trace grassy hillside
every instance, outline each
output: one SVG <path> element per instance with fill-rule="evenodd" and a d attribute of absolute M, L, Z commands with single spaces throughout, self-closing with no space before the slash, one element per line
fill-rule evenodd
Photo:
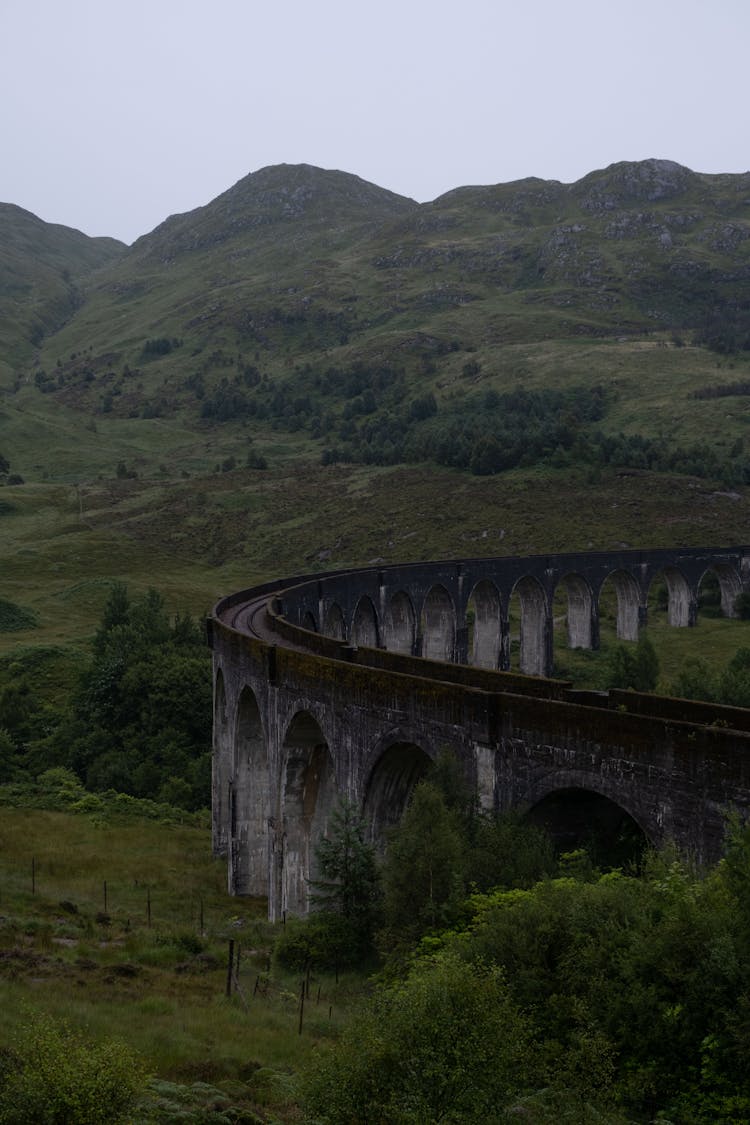
<path fill-rule="evenodd" d="M 0 630 L 0 652 L 16 645 L 84 645 L 114 578 L 164 590 L 170 606 L 204 613 L 221 593 L 273 574 L 370 561 L 599 547 L 745 541 L 750 357 L 741 331 L 750 297 L 748 177 L 698 175 L 667 161 L 617 164 L 571 185 L 534 180 L 483 188 L 461 188 L 423 206 L 346 174 L 302 166 L 268 168 L 245 178 L 207 206 L 170 219 L 129 248 L 49 227 L 16 208 L 6 208 L 7 246 L 37 279 L 57 269 L 76 279 L 75 310 L 45 325 L 34 355 L 0 340 L 0 452 L 23 482 L 0 493 L 0 597 L 34 615 L 36 628 Z M 28 292 L 19 323 L 30 323 L 37 290 Z"/>
<path fill-rule="evenodd" d="M 34 1011 L 70 1025 L 91 1042 L 118 1038 L 138 1052 L 152 1081 L 137 1121 L 156 1120 L 223 1121 L 218 1112 L 228 1104 L 272 1113 L 275 1120 L 295 1119 L 292 1073 L 298 1070 L 321 1040 L 337 1033 L 363 983 L 315 977 L 303 1030 L 299 1035 L 298 980 L 268 972 L 273 930 L 264 920 L 264 902 L 227 896 L 225 862 L 210 859 L 207 826 L 191 816 L 155 806 L 147 818 L 131 798 L 99 799 L 78 790 L 63 773 L 48 775 L 35 800 L 50 810 L 7 807 L 20 799 L 12 790 L 1 789 L 0 866 L 4 899 L 0 927 L 0 1038 L 6 1043 Z M 230 938 L 240 959 L 231 999 L 225 995 Z"/>
<path fill-rule="evenodd" d="M 19 367 L 32 360 L 34 352 L 45 336 L 58 330 L 82 303 L 81 281 L 83 276 L 116 258 L 125 247 L 115 239 L 99 238 L 93 239 L 63 226 L 48 224 L 21 208 L 10 204 L 0 204 L 0 384 L 5 385 L 15 377 Z"/>

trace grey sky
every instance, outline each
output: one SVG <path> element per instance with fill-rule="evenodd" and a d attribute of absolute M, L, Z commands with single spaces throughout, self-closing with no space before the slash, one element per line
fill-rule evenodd
<path fill-rule="evenodd" d="M 741 172 L 750 168 L 747 128 L 747 53 L 750 36 L 749 0 L 479 0 L 285 0 L 64 0 L 0 0 L 0 200 L 18 204 L 45 219 L 131 242 L 169 216 L 206 203 L 251 171 L 269 164 L 305 162 L 348 171 L 417 200 L 427 200 L 464 184 L 498 183 L 533 175 L 569 182 L 615 161 L 664 156 L 703 172 Z"/>

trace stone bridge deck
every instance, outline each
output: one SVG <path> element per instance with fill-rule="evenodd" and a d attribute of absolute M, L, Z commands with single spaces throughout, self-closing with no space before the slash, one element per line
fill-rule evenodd
<path fill-rule="evenodd" d="M 654 844 L 671 839 L 702 862 L 720 855 L 726 809 L 750 804 L 750 711 L 629 692 L 574 692 L 568 683 L 543 677 L 552 663 L 552 604 L 558 588 L 567 594 L 569 644 L 592 648 L 598 643 L 598 607 L 603 588 L 615 590 L 619 636 L 634 640 L 647 615 L 649 591 L 658 579 L 666 583 L 669 621 L 677 627 L 695 625 L 700 586 L 709 572 L 717 581 L 724 613 L 733 614 L 735 598 L 748 587 L 750 548 L 739 549 L 630 552 L 440 562 L 302 576 L 268 584 L 222 599 L 209 622 L 215 673 L 213 803 L 214 850 L 229 857 L 229 886 L 234 893 L 268 895 L 270 917 L 307 910 L 309 878 L 314 877 L 314 852 L 338 795 L 347 795 L 363 808 L 376 841 L 399 819 L 412 788 L 444 745 L 453 748 L 486 809 L 532 808 L 585 791 L 624 810 Z M 509 605 L 519 607 L 522 673 L 509 673 Z"/>

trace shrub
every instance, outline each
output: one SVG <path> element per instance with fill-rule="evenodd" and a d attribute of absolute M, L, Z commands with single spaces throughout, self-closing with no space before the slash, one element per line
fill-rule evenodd
<path fill-rule="evenodd" d="M 145 1073 L 139 1060 L 126 1045 L 113 1041 L 89 1045 L 68 1024 L 55 1022 L 47 1015 L 33 1013 L 24 1022 L 11 1046 L 5 1049 L 0 1058 L 0 1125 L 110 1125 L 123 1120 L 145 1081 Z"/>

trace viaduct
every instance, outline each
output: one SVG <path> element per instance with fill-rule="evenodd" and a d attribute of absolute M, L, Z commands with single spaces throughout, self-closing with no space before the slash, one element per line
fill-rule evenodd
<path fill-rule="evenodd" d="M 268 583 L 221 599 L 208 622 L 214 669 L 213 852 L 227 857 L 229 889 L 234 894 L 268 896 L 270 919 L 307 911 L 309 880 L 315 877 L 315 849 L 340 794 L 354 800 L 363 811 L 376 844 L 400 818 L 411 791 L 443 746 L 454 750 L 484 809 L 501 811 L 519 806 L 540 818 L 627 820 L 655 845 L 671 840 L 702 863 L 717 859 L 721 851 L 726 809 L 750 812 L 750 710 L 623 691 L 583 692 L 550 677 L 553 664 L 553 609 L 564 605 L 569 647 L 598 648 L 600 608 L 608 598 L 615 609 L 618 638 L 634 642 L 647 620 L 650 591 L 661 588 L 671 626 L 695 626 L 701 585 L 711 581 L 724 614 L 732 617 L 737 595 L 750 589 L 750 546 L 719 549 L 668 549 L 444 561 L 327 572 Z M 519 671 L 511 671 L 511 620 L 520 644 Z"/>

